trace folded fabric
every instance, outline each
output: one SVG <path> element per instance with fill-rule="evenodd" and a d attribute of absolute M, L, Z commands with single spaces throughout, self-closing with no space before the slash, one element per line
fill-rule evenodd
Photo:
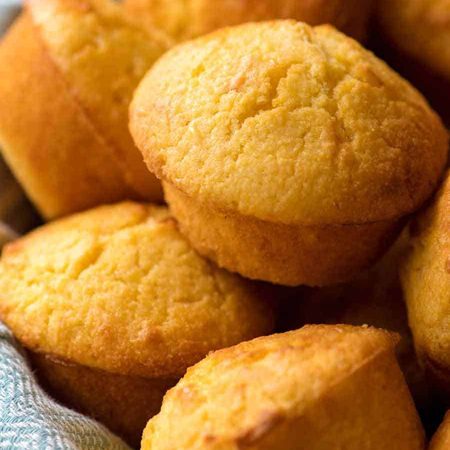
<path fill-rule="evenodd" d="M 82 450 L 86 449 L 105 450 L 126 450 L 130 448 L 105 428 L 93 420 L 58 404 L 49 397 L 37 383 L 22 350 L 8 329 L 0 322 L 0 449 L 53 450 Z"/>

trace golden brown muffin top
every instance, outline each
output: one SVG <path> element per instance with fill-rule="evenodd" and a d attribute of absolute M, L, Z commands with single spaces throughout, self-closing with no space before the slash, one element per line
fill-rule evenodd
<path fill-rule="evenodd" d="M 83 365 L 119 373 L 147 376 L 181 376 L 187 367 L 196 362 L 210 351 L 270 332 L 273 320 L 271 309 L 258 293 L 254 285 L 217 267 L 199 256 L 181 235 L 166 208 L 132 203 L 124 203 L 98 208 L 49 224 L 6 246 L 0 264 L 0 316 L 26 347 Z"/>
<path fill-rule="evenodd" d="M 378 5 L 378 17 L 383 30 L 396 46 L 429 66 L 450 80 L 450 0 L 379 0 Z"/>
<path fill-rule="evenodd" d="M 450 172 L 431 207 L 415 221 L 412 228 L 411 252 L 408 256 L 402 269 L 402 283 L 407 303 L 410 325 L 413 332 L 416 344 L 421 350 L 425 350 L 434 361 L 444 367 L 450 368 L 450 220 Z"/>
<path fill-rule="evenodd" d="M 165 396 L 161 412 L 149 422 L 143 435 L 142 450 L 191 449 L 204 449 L 259 448 L 254 443 L 276 424 L 306 414 L 309 408 L 333 387 L 342 382 L 353 372 L 381 353 L 393 350 L 396 339 L 392 333 L 366 327 L 311 325 L 295 331 L 259 338 L 233 347 L 215 352 L 188 370 L 185 376 Z"/>
<path fill-rule="evenodd" d="M 404 215 L 418 207 L 431 193 L 443 169 L 447 154 L 447 133 L 440 120 L 417 91 L 381 61 L 354 41 L 328 26 L 312 27 L 293 21 L 274 21 L 225 29 L 174 48 L 163 56 L 152 68 L 138 87 L 131 108 L 131 132 L 150 169 L 188 195 L 222 209 L 271 221 L 284 223 L 351 224 L 385 220 Z"/>
<path fill-rule="evenodd" d="M 429 450 L 448 450 L 450 447 L 450 411 L 448 411 L 445 417 L 443 422 L 434 436 L 430 444 Z"/>
<path fill-rule="evenodd" d="M 145 30 L 128 19 L 114 2 L 107 0 L 33 0 L 27 3 L 27 8 L 51 57 L 63 75 L 71 92 L 74 96 L 111 149 L 111 155 L 121 168 L 128 184 L 133 188 L 140 198 L 146 198 L 151 191 L 155 189 L 154 182 L 142 162 L 142 157 L 135 147 L 128 130 L 128 108 L 134 90 L 140 80 L 153 63 L 166 49 L 168 45 L 165 38 L 157 31 Z"/>
<path fill-rule="evenodd" d="M 125 0 L 125 6 L 136 18 L 140 18 L 143 23 L 152 25 L 163 29 L 177 41 L 190 39 L 226 26 L 236 25 L 246 22 L 254 22 L 273 19 L 295 19 L 314 25 L 329 23 L 334 25 L 347 34 L 360 38 L 364 36 L 367 19 L 372 6 L 372 0 L 310 0 L 306 1 L 292 0 L 170 0 Z"/>

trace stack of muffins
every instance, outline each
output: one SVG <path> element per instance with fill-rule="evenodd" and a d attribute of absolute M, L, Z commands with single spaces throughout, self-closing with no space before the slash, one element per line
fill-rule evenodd
<path fill-rule="evenodd" d="M 450 2 L 443 0 L 386 1 L 348 0 L 126 0 L 122 5 L 109 0 L 30 0 L 0 45 L 0 145 L 6 162 L 47 224 L 5 246 L 0 263 L 0 317 L 26 349 L 41 383 L 58 400 L 102 422 L 134 447 L 149 450 L 324 450 L 422 450 L 434 429 L 450 403 L 450 174 L 447 178 L 448 131 L 419 91 L 356 40 L 368 42 L 369 21 L 382 36 L 386 54 L 403 53 L 445 77 L 450 73 L 450 58 L 445 43 L 450 31 Z M 449 449 L 450 423 L 447 417 L 431 442 L 432 450 Z M 428 18 L 423 34 L 417 33 L 417 18 Z"/>

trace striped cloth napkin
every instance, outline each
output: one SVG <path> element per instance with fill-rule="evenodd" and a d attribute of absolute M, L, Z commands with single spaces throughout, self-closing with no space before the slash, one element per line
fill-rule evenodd
<path fill-rule="evenodd" d="M 45 393 L 37 383 L 22 350 L 8 329 L 0 322 L 0 449 L 16 450 L 20 449 L 31 450 L 129 450 L 128 446 L 97 422 L 58 404 Z"/>
<path fill-rule="evenodd" d="M 60 405 L 44 392 L 37 382 L 24 352 L 9 330 L 0 321 L 0 449 L 14 450 L 18 449 L 35 450 L 129 450 L 128 446 L 104 427 L 91 419 Z M 12 228 L 22 232 L 36 225 L 38 219 L 19 186 L 0 157 L 0 249 L 7 242 L 16 238 L 17 234 Z M 0 0 L 0 37 L 20 11 L 20 4 L 18 0 Z"/>

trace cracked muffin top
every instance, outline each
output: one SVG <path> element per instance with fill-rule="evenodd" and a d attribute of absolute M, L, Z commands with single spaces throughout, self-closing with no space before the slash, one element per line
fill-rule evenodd
<path fill-rule="evenodd" d="M 450 0 L 379 0 L 377 4 L 378 12 L 378 17 L 384 31 L 397 47 L 419 60 L 424 62 L 443 76 L 450 80 Z"/>
<path fill-rule="evenodd" d="M 337 325 L 310 325 L 299 330 L 260 338 L 215 352 L 188 370 L 183 379 L 165 395 L 161 412 L 150 420 L 143 435 L 142 450 L 189 449 L 223 449 L 250 448 L 254 449 L 293 448 L 294 439 L 287 424 L 304 418 L 296 427 L 306 427 L 309 420 L 319 422 L 333 410 L 339 410 L 339 405 L 328 399 L 329 407 L 323 406 L 320 413 L 313 413 L 314 405 L 322 401 L 325 405 L 330 391 L 340 389 L 347 383 L 352 383 L 352 376 L 385 353 L 393 351 L 396 338 L 394 334 L 377 329 Z M 308 449 L 308 440 L 312 436 L 298 436 Z M 358 425 L 354 425 L 353 433 L 360 432 Z M 276 435 L 281 442 L 275 444 Z M 254 380 L 264 380 L 260 384 Z"/>
<path fill-rule="evenodd" d="M 98 208 L 49 224 L 6 246 L 0 264 L 0 317 L 26 347 L 68 361 L 117 373 L 147 376 L 177 376 L 212 350 L 231 345 L 272 331 L 272 310 L 255 285 L 218 268 L 198 255 L 181 235 L 166 208 L 133 203 L 124 203 Z"/>
<path fill-rule="evenodd" d="M 273 21 L 224 29 L 174 48 L 157 61 L 136 90 L 130 111 L 132 134 L 145 159 L 150 170 L 188 195 L 220 209 L 281 223 L 352 224 L 386 220 L 399 217 L 417 208 L 432 192 L 442 172 L 447 156 L 447 133 L 440 120 L 417 91 L 381 61 L 354 41 L 329 26 L 312 27 L 295 21 Z"/>
<path fill-rule="evenodd" d="M 291 0 L 164 0 L 125 0 L 125 6 L 133 15 L 144 23 L 163 28 L 167 33 L 178 41 L 187 40 L 226 26 L 236 25 L 247 22 L 254 22 L 273 19 L 294 19 L 303 21 L 312 25 L 328 23 L 332 24 L 347 34 L 357 38 L 362 38 L 365 34 L 367 21 L 372 5 L 372 0 L 311 0 L 305 1 Z"/>

